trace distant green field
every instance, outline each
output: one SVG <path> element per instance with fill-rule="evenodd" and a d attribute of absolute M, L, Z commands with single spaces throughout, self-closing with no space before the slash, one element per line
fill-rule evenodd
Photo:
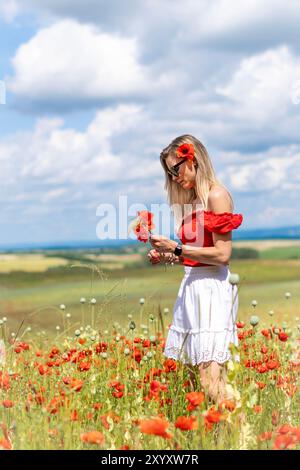
<path fill-rule="evenodd" d="M 300 247 L 280 247 L 267 249 L 261 252 L 261 256 L 259 257 L 266 259 L 300 259 Z"/>
<path fill-rule="evenodd" d="M 147 321 L 149 313 L 157 314 L 158 306 L 169 308 L 170 313 L 164 317 L 166 325 L 172 321 L 172 310 L 183 274 L 183 266 L 166 267 L 143 264 L 138 268 L 134 264 L 129 268 L 111 270 L 103 269 L 104 277 L 92 268 L 93 264 L 79 267 L 82 263 L 72 268 L 68 265 L 50 268 L 43 272 L 28 272 L 12 271 L 8 273 L 0 273 L 0 316 L 8 316 L 10 328 L 15 330 L 24 318 L 25 324 L 55 331 L 55 325 L 63 326 L 66 313 L 71 313 L 73 322 L 79 325 L 84 311 L 86 321 L 91 319 L 93 309 L 100 329 L 106 329 L 113 321 L 128 322 L 128 314 L 132 314 L 135 321 L 139 322 L 141 313 L 143 313 L 143 322 Z M 288 319 L 292 324 L 300 323 L 300 260 L 284 260 L 256 259 L 252 260 L 233 260 L 230 264 L 230 271 L 239 273 L 241 281 L 239 287 L 239 319 L 247 320 L 254 313 L 260 316 L 263 321 L 271 321 L 267 311 L 274 310 L 273 322 L 278 323 Z M 93 307 L 87 302 L 94 296 L 98 303 Z M 80 303 L 80 297 L 86 297 L 87 303 L 83 307 Z M 255 309 L 250 305 L 253 298 L 259 303 Z M 145 305 L 141 308 L 139 302 L 140 297 L 145 298 Z M 63 313 L 59 308 L 60 304 L 66 304 L 66 309 Z M 287 300 L 285 296 L 286 291 L 291 293 L 291 298 Z M 101 269 L 101 263 L 94 265 Z"/>

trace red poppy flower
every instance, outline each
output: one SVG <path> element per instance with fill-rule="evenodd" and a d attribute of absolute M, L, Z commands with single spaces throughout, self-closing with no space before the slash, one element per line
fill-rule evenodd
<path fill-rule="evenodd" d="M 262 406 L 258 405 L 254 405 L 253 407 L 253 411 L 258 414 L 259 413 L 263 412 L 262 411 Z"/>
<path fill-rule="evenodd" d="M 262 331 L 261 329 L 261 334 L 267 338 L 267 339 L 271 339 L 271 333 L 269 329 L 263 329 Z"/>
<path fill-rule="evenodd" d="M 90 363 L 82 361 L 82 362 L 79 363 L 78 368 L 79 371 L 88 371 L 90 369 L 91 365 Z"/>
<path fill-rule="evenodd" d="M 104 442 L 104 437 L 102 433 L 98 431 L 89 431 L 91 432 L 82 433 L 80 437 L 82 441 L 82 442 L 94 444 L 103 444 Z"/>
<path fill-rule="evenodd" d="M 223 415 L 222 417 L 222 413 L 215 409 L 215 407 L 213 406 L 206 412 L 205 417 L 205 424 L 207 425 L 208 429 L 211 429 L 211 425 L 217 423 L 218 423 L 222 420 L 226 419 Z"/>
<path fill-rule="evenodd" d="M 284 332 L 279 332 L 278 337 L 279 340 L 283 342 L 286 342 L 288 338 L 288 335 Z"/>
<path fill-rule="evenodd" d="M 102 352 L 106 352 L 107 350 L 107 343 L 103 342 L 96 344 L 95 348 L 95 352 L 98 354 L 100 354 Z"/>
<path fill-rule="evenodd" d="M 219 407 L 220 409 L 224 409 L 224 408 L 231 412 L 234 411 L 236 406 L 234 402 L 229 400 L 225 400 L 221 402 L 220 401 Z"/>
<path fill-rule="evenodd" d="M 260 381 L 256 382 L 256 386 L 257 385 L 260 390 L 261 388 L 261 390 L 265 388 L 266 384 L 267 383 L 262 382 L 258 382 Z"/>
<path fill-rule="evenodd" d="M 71 380 L 70 385 L 72 389 L 73 390 L 77 392 L 78 392 L 82 389 L 83 383 L 84 382 L 78 379 L 75 378 Z"/>
<path fill-rule="evenodd" d="M 155 226 L 153 222 L 153 217 L 154 217 L 153 213 L 152 213 L 148 211 L 138 211 L 138 216 L 143 224 L 144 225 L 146 226 L 148 230 L 151 230 L 155 228 Z"/>
<path fill-rule="evenodd" d="M 169 425 L 168 421 L 164 419 L 159 417 L 154 417 L 156 418 L 140 420 L 139 427 L 140 425 L 140 431 L 145 434 L 149 434 L 156 435 L 166 438 L 170 438 L 172 436 L 166 432 L 167 429 Z"/>
<path fill-rule="evenodd" d="M 193 161 L 195 157 L 195 150 L 193 144 L 184 143 L 177 148 L 176 153 L 178 158 L 183 158 Z"/>
<path fill-rule="evenodd" d="M 191 392 L 187 394 L 186 395 L 186 400 L 188 400 L 189 401 L 188 410 L 191 411 L 201 404 L 205 399 L 205 396 L 203 392 Z"/>
<path fill-rule="evenodd" d="M 198 428 L 198 424 L 197 420 L 195 416 L 185 417 L 187 416 L 179 416 L 176 421 L 175 423 L 175 427 L 180 429 L 184 431 L 196 430 Z"/>
<path fill-rule="evenodd" d="M 78 421 L 79 417 L 78 415 L 78 411 L 76 409 L 71 411 L 70 420 L 73 421 Z"/>
<path fill-rule="evenodd" d="M 140 350 L 139 349 L 135 349 L 132 354 L 132 356 L 135 360 L 135 362 L 136 360 L 139 364 L 142 358 L 142 354 Z"/>
<path fill-rule="evenodd" d="M 93 407 L 95 410 L 100 410 L 103 406 L 103 404 L 99 403 L 95 403 L 94 402 Z"/>
<path fill-rule="evenodd" d="M 10 440 L 3 438 L 4 439 L 0 439 L 0 449 L 3 448 L 1 449 L 8 450 L 12 450 L 12 445 L 10 441 Z"/>
<path fill-rule="evenodd" d="M 2 403 L 5 408 L 11 408 L 15 405 L 14 404 L 11 400 L 7 399 L 2 402 Z"/>
<path fill-rule="evenodd" d="M 145 243 L 148 241 L 149 235 L 151 232 L 155 227 L 154 223 L 153 222 L 153 213 L 152 213 L 148 211 L 138 211 L 137 216 L 137 218 L 132 222 L 133 226 L 134 233 L 137 235 L 137 239 Z"/>
<path fill-rule="evenodd" d="M 149 237 L 149 233 L 147 229 L 141 225 L 140 224 L 135 227 L 134 231 L 137 236 L 137 239 L 142 242 L 145 243 L 147 242 Z"/>
<path fill-rule="evenodd" d="M 38 368 L 40 375 L 44 375 L 48 373 L 48 369 L 47 366 L 41 364 Z"/>
<path fill-rule="evenodd" d="M 175 360 L 173 359 L 166 359 L 164 362 L 164 368 L 165 372 L 176 371 L 177 365 Z"/>
<path fill-rule="evenodd" d="M 268 360 L 267 366 L 269 370 L 272 370 L 280 367 L 280 365 L 277 361 L 271 360 L 269 362 Z"/>
<path fill-rule="evenodd" d="M 262 373 L 264 373 L 268 371 L 268 366 L 265 364 L 261 364 L 263 365 L 260 365 L 256 368 L 257 372 Z"/>
<path fill-rule="evenodd" d="M 273 449 L 276 450 L 292 449 L 294 448 L 296 444 L 296 437 L 290 434 L 281 434 L 275 439 Z"/>
<path fill-rule="evenodd" d="M 150 384 L 150 389 L 153 394 L 157 394 L 160 390 L 161 389 L 161 385 L 159 381 L 155 380 L 153 380 Z"/>

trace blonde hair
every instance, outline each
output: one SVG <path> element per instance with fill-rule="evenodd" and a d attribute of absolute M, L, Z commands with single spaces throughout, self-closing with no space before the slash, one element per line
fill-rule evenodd
<path fill-rule="evenodd" d="M 182 214 L 186 214 L 186 204 L 190 207 L 193 201 L 197 198 L 199 199 L 203 209 L 207 211 L 208 205 L 208 196 L 212 185 L 218 185 L 224 188 L 227 192 L 230 198 L 232 205 L 232 212 L 234 207 L 232 196 L 225 186 L 219 180 L 216 176 L 213 166 L 208 153 L 205 147 L 198 139 L 191 135 L 185 134 L 174 139 L 167 147 L 163 149 L 160 155 L 160 160 L 165 173 L 166 180 L 164 188 L 167 192 L 168 202 L 174 211 L 175 216 L 177 223 L 181 223 Z M 195 157 L 197 165 L 196 172 L 195 184 L 194 188 L 186 190 L 182 188 L 179 184 L 172 180 L 172 177 L 167 173 L 168 168 L 165 161 L 169 155 L 176 157 L 176 149 L 184 143 L 193 144 L 195 151 Z"/>

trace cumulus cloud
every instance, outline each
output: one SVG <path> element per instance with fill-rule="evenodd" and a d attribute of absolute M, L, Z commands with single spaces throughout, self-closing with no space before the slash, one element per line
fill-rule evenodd
<path fill-rule="evenodd" d="M 270 191 L 280 188 L 281 192 L 293 190 L 300 191 L 300 146 L 291 145 L 289 146 L 273 147 L 264 152 L 257 152 L 256 154 L 244 155 L 237 153 L 234 155 L 235 162 L 227 165 L 222 171 L 222 177 L 228 182 L 230 187 L 239 192 L 249 193 L 250 191 L 254 193 L 261 192 L 270 193 Z M 224 160 L 227 157 L 223 156 Z"/>
<path fill-rule="evenodd" d="M 144 149 L 141 144 L 142 134 L 140 130 L 149 126 L 147 111 L 141 106 L 121 105 L 98 111 L 84 130 L 80 131 L 67 127 L 62 119 L 54 118 L 46 118 L 38 119 L 32 131 L 16 132 L 0 140 L 0 155 L 2 183 L 0 189 L 0 196 L 3 203 L 2 217 L 3 229 L 0 236 L 0 244 L 9 239 L 12 243 L 19 240 L 25 241 L 40 240 L 95 239 L 97 222 L 96 211 L 99 204 L 108 203 L 118 205 L 118 196 L 127 195 L 129 204 L 161 202 L 164 198 L 163 175 L 159 161 L 149 158 L 149 149 Z"/>
<path fill-rule="evenodd" d="M 233 74 L 229 82 L 223 86 L 217 87 L 216 92 L 230 99 L 233 104 L 239 117 L 245 117 L 246 114 L 249 120 L 255 121 L 260 126 L 268 122 L 271 116 L 274 121 L 278 118 L 284 116 L 293 106 L 291 94 L 293 88 L 293 84 L 300 75 L 300 57 L 292 54 L 287 46 L 280 46 L 279 48 L 268 50 L 260 54 L 248 57 L 242 60 Z"/>
<path fill-rule="evenodd" d="M 85 130 L 81 132 L 73 129 L 63 127 L 64 121 L 56 118 L 52 119 L 46 118 L 38 119 L 33 132 L 22 132 L 3 139 L 0 143 L 0 158 L 2 162 L 2 172 L 3 178 L 6 182 L 29 181 L 38 185 L 57 185 L 61 184 L 74 185 L 78 183 L 88 184 L 92 182 L 105 183 L 117 180 L 123 175 L 125 165 L 129 163 L 126 147 L 117 155 L 112 149 L 112 142 L 115 136 L 134 128 L 141 119 L 142 108 L 131 105 L 122 105 L 115 108 L 109 108 L 98 112 Z M 131 165 L 129 165 L 126 174 L 130 176 Z M 52 197 L 60 193 L 51 192 Z"/>
<path fill-rule="evenodd" d="M 150 69 L 139 62 L 139 54 L 137 37 L 130 38 L 101 32 L 94 26 L 87 24 L 81 24 L 73 20 L 66 19 L 41 29 L 27 42 L 20 46 L 12 60 L 12 64 L 15 72 L 14 76 L 7 80 L 9 90 L 14 93 L 17 99 L 16 106 L 22 107 L 31 106 L 45 107 L 59 111 L 78 107 L 89 106 L 95 107 L 100 103 L 108 105 L 111 101 L 135 99 L 143 100 L 153 95 L 158 91 L 169 88 L 175 82 L 170 73 L 163 73 L 153 76 Z"/>
<path fill-rule="evenodd" d="M 186 106 L 194 118 L 199 117 L 198 125 L 206 139 L 210 142 L 216 142 L 219 148 L 231 149 L 238 148 L 242 151 L 247 152 L 246 150 L 259 151 L 260 149 L 282 144 L 299 143 L 300 114 L 296 99 L 300 91 L 299 81 L 300 73 L 300 56 L 293 52 L 285 45 L 274 49 L 270 49 L 262 53 L 252 55 L 239 61 L 233 68 L 226 78 L 222 77 L 217 83 L 208 82 L 206 87 L 198 92 L 194 90 L 187 94 Z"/>
<path fill-rule="evenodd" d="M 97 112 L 94 118 L 83 132 L 65 126 L 63 119 L 38 119 L 33 131 L 16 133 L 0 141 L 0 157 L 3 183 L 0 190 L 2 199 L 8 208 L 12 205 L 25 204 L 30 211 L 37 201 L 44 205 L 38 209 L 47 211 L 58 204 L 69 207 L 76 205 L 89 207 L 93 203 L 95 209 L 98 203 L 116 200 L 118 195 L 125 194 L 137 202 L 143 202 L 145 197 L 152 196 L 155 187 L 155 199 L 163 196 L 163 177 L 159 161 L 153 162 L 139 144 L 139 135 L 137 128 L 147 122 L 147 114 L 141 106 L 121 105 Z M 126 143 L 132 135 L 132 145 Z M 119 138 L 119 148 L 115 145 Z"/>
<path fill-rule="evenodd" d="M 57 210 L 64 213 L 66 218 L 64 223 L 69 226 L 74 211 L 81 215 L 82 220 L 87 220 L 87 230 L 94 230 L 96 208 L 101 203 L 118 203 L 118 195 L 127 195 L 130 203 L 136 202 L 148 204 L 165 201 L 163 172 L 157 157 L 160 148 L 169 142 L 166 132 L 160 144 L 150 134 L 146 135 L 142 132 L 152 126 L 151 115 L 142 107 L 122 105 L 97 112 L 94 118 L 83 132 L 66 127 L 62 119 L 39 119 L 31 132 L 17 133 L 0 141 L 0 154 L 3 182 L 1 187 L 2 197 L 5 203 L 4 217 L 9 217 L 10 209 L 22 208 L 19 215 L 20 220 L 41 220 L 47 216 L 49 228 L 57 218 Z M 300 193 L 300 145 L 287 146 L 271 147 L 268 151 L 244 154 L 238 151 L 211 155 L 214 166 L 218 168 L 217 174 L 236 197 L 237 212 L 253 198 L 254 206 L 248 208 L 247 219 L 247 227 L 259 226 L 259 221 L 264 222 L 255 215 L 259 206 L 263 212 L 274 200 L 274 207 L 281 207 L 294 197 Z M 277 220 L 282 220 L 279 212 L 273 212 L 268 220 L 268 224 L 275 224 Z M 296 216 L 300 217 L 298 206 L 294 206 Z"/>

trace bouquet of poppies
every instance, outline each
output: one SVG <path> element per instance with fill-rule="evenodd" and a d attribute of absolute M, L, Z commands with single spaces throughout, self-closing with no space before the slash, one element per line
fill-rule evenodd
<path fill-rule="evenodd" d="M 135 234 L 136 234 L 138 240 L 143 242 L 146 243 L 149 239 L 155 226 L 153 222 L 153 213 L 146 211 L 138 211 L 137 216 L 131 223 L 129 229 L 129 233 L 131 229 L 133 229 Z"/>
<path fill-rule="evenodd" d="M 132 229 L 136 235 L 138 240 L 145 243 L 148 242 L 152 235 L 152 231 L 155 227 L 153 220 L 154 214 L 148 211 L 137 211 L 137 217 L 130 223 L 128 234 Z M 173 266 L 173 262 L 166 257 L 164 253 L 157 253 L 157 261 L 161 258 L 165 260 L 165 268 L 169 261 Z"/>

